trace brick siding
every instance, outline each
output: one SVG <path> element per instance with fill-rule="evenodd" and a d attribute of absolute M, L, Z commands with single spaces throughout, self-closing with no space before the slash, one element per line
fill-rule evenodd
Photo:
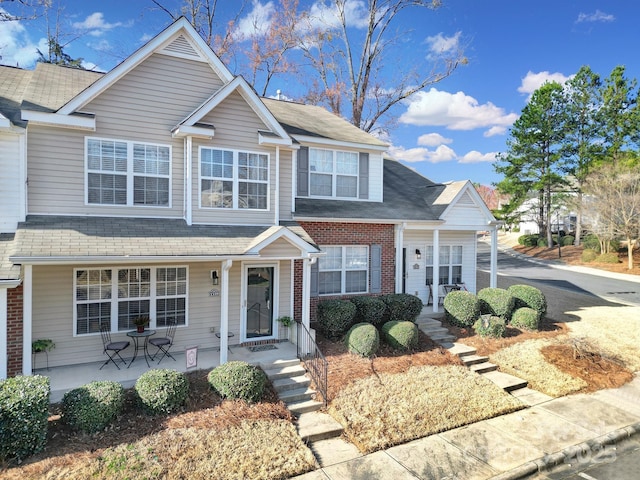
<path fill-rule="evenodd" d="M 323 222 L 298 222 L 318 245 L 382 245 L 381 273 L 382 285 L 381 294 L 395 293 L 395 266 L 394 225 L 386 224 L 359 224 L 339 222 L 335 223 Z M 294 285 L 296 286 L 294 296 L 294 319 L 301 320 L 302 314 L 302 261 L 296 261 L 294 268 Z M 311 297 L 310 302 L 310 321 L 315 322 L 317 305 L 320 301 L 335 298 L 346 298 L 350 296 L 323 296 L 321 297 Z"/>
<path fill-rule="evenodd" d="M 23 351 L 23 287 L 21 285 L 16 288 L 7 290 L 7 351 L 8 357 L 7 374 L 9 377 L 18 375 L 22 373 L 23 363 L 22 355 Z"/>

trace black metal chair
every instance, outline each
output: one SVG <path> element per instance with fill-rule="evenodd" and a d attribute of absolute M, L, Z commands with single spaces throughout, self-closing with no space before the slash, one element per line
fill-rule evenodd
<path fill-rule="evenodd" d="M 109 357 L 100 368 L 100 370 L 111 361 L 119 370 L 120 368 L 115 361 L 116 355 L 126 366 L 126 361 L 121 357 L 120 352 L 125 349 L 130 345 L 130 341 L 123 341 L 113 342 L 111 339 L 110 327 L 107 325 L 101 325 L 100 329 L 104 350 L 103 352 Z"/>
<path fill-rule="evenodd" d="M 166 356 L 176 361 L 176 360 L 169 352 L 169 350 L 173 344 L 175 333 L 177 326 L 177 321 L 174 319 L 170 320 L 164 337 L 150 338 L 149 343 L 154 346 L 158 349 L 151 358 L 151 360 L 155 360 L 155 358 L 161 351 L 163 354 L 158 361 L 158 365 L 162 360 Z"/>

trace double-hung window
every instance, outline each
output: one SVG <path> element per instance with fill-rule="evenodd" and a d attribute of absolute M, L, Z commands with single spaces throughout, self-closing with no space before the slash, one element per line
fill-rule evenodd
<path fill-rule="evenodd" d="M 327 254 L 318 260 L 318 290 L 320 295 L 363 293 L 367 293 L 368 287 L 369 248 L 365 246 L 326 246 L 321 248 Z"/>
<path fill-rule="evenodd" d="M 106 325 L 114 332 L 131 330 L 135 328 L 132 320 L 139 315 L 148 315 L 151 319 L 151 328 L 168 326 L 171 320 L 175 319 L 178 325 L 185 325 L 187 314 L 187 267 L 128 267 L 126 268 L 98 268 L 76 269 L 74 277 L 74 295 L 75 317 L 74 336 L 100 332 L 101 325 Z"/>
<path fill-rule="evenodd" d="M 170 146 L 118 140 L 86 138 L 87 203 L 101 205 L 150 206 L 170 206 L 170 183 L 171 151 Z"/>
<path fill-rule="evenodd" d="M 268 200 L 269 158 L 268 154 L 206 148 L 202 147 L 200 151 L 200 205 L 204 208 L 226 208 L 268 210 Z"/>
<path fill-rule="evenodd" d="M 438 284 L 456 284 L 463 283 L 462 278 L 462 245 L 454 245 L 450 246 L 446 245 L 439 247 L 439 267 Z M 425 258 L 426 264 L 426 285 L 433 285 L 433 246 L 430 245 L 426 247 L 426 254 Z"/>
<path fill-rule="evenodd" d="M 309 148 L 309 195 L 314 196 L 331 197 L 354 198 L 358 198 L 358 183 L 359 155 L 355 152 L 336 151 L 323 149 Z"/>

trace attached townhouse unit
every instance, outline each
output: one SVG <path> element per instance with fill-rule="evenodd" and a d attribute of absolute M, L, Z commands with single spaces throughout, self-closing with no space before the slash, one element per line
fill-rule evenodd
<path fill-rule="evenodd" d="M 492 232 L 492 286 L 496 283 L 496 221 L 469 181 L 437 184 L 384 155 L 388 145 L 322 108 L 260 97 L 242 77 L 234 76 L 182 17 L 106 74 L 39 63 L 33 71 L 0 66 L 0 377 L 32 373 L 32 340 L 50 338 L 57 346 L 47 357 L 51 367 L 105 361 L 99 329 L 106 325 L 114 338 L 134 329 L 133 318 L 148 314 L 151 328 L 163 328 L 174 321 L 178 323 L 175 349 L 196 345 L 203 349 L 220 349 L 220 363 L 226 362 L 228 343 L 247 345 L 283 340 L 288 334 L 277 319 L 286 315 L 309 327 L 319 301 L 330 298 L 405 292 L 417 295 L 427 304 L 433 289 L 432 309 L 437 312 L 439 289 L 432 286 L 463 282 L 470 291 L 476 291 L 477 231 Z"/>

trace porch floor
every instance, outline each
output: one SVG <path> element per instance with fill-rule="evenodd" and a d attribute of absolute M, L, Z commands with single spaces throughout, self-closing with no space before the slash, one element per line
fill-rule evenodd
<path fill-rule="evenodd" d="M 175 369 L 182 372 L 187 372 L 184 350 L 169 350 L 176 360 L 165 357 L 159 365 L 155 362 L 150 362 L 150 368 L 140 354 L 129 368 L 119 363 L 120 371 L 111 362 L 99 370 L 103 362 L 97 362 L 75 365 L 35 369 L 34 374 L 49 376 L 51 390 L 50 403 L 60 402 L 65 392 L 93 381 L 104 380 L 112 380 L 120 382 L 125 388 L 130 388 L 141 375 L 152 368 L 164 368 Z M 297 358 L 297 350 L 296 345 L 287 341 L 274 344 L 275 349 L 252 352 L 248 347 L 232 346 L 227 358 L 228 361 L 245 361 L 251 364 L 263 366 L 269 365 L 280 360 L 292 360 Z M 220 351 L 216 348 L 210 349 L 199 349 L 197 357 L 197 367 L 188 370 L 210 370 L 220 364 Z M 131 358 L 125 358 L 128 364 Z"/>

